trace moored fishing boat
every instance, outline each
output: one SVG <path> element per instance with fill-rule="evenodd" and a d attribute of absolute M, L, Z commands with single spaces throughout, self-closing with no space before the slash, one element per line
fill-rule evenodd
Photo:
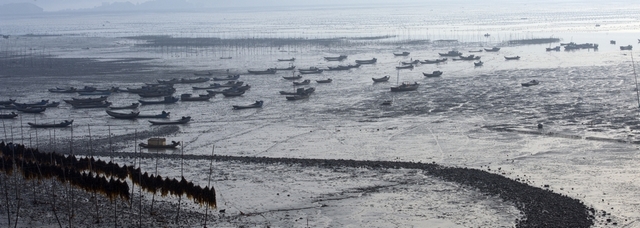
<path fill-rule="evenodd" d="M 175 103 L 180 100 L 179 99 L 178 97 L 169 96 L 165 96 L 163 99 L 163 100 L 156 101 L 152 101 L 140 100 L 139 101 L 141 104 L 142 105 L 161 104 L 170 104 Z"/>
<path fill-rule="evenodd" d="M 385 76 L 380 78 L 373 78 L 371 79 L 375 82 L 385 82 L 389 80 L 390 76 L 388 75 Z"/>
<path fill-rule="evenodd" d="M 406 52 L 397 53 L 393 53 L 394 56 L 407 56 L 411 53 L 409 52 L 408 52 L 404 51 Z"/>
<path fill-rule="evenodd" d="M 347 56 L 345 55 L 339 55 L 341 56 L 333 57 L 324 57 L 325 60 L 330 61 L 341 61 L 347 58 Z"/>
<path fill-rule="evenodd" d="M 180 79 L 179 83 L 185 84 L 192 83 L 199 83 L 206 82 L 210 80 L 210 78 L 203 77 L 199 77 L 197 78 L 184 78 Z"/>
<path fill-rule="evenodd" d="M 444 56 L 455 57 L 460 56 L 464 53 L 462 53 L 458 51 L 452 51 L 454 50 L 450 51 L 446 53 L 439 53 L 440 56 Z"/>
<path fill-rule="evenodd" d="M 14 112 L 12 112 L 8 114 L 0 114 L 0 119 L 12 119 L 18 116 L 19 115 Z"/>
<path fill-rule="evenodd" d="M 416 82 L 412 83 L 406 83 L 406 82 L 396 86 L 390 87 L 391 92 L 395 92 L 412 91 L 416 91 L 419 86 L 420 85 Z"/>
<path fill-rule="evenodd" d="M 248 70 L 248 73 L 257 75 L 270 74 L 274 74 L 278 71 L 277 70 L 273 68 L 270 68 L 266 70 Z"/>
<path fill-rule="evenodd" d="M 59 128 L 66 127 L 72 124 L 73 122 L 73 120 L 64 120 L 64 121 L 54 124 L 40 124 L 29 122 L 27 124 L 35 128 Z"/>
<path fill-rule="evenodd" d="M 240 75 L 238 74 L 236 75 L 228 75 L 227 77 L 221 78 L 214 77 L 213 80 L 214 81 L 228 81 L 235 80 L 239 79 Z"/>
<path fill-rule="evenodd" d="M 310 84 L 310 80 L 309 79 L 305 79 L 307 80 L 303 80 L 302 82 L 293 82 L 294 87 L 295 86 L 304 85 L 308 85 Z"/>
<path fill-rule="evenodd" d="M 210 76 L 213 74 L 210 72 L 197 72 L 193 74 L 196 76 Z"/>
<path fill-rule="evenodd" d="M 180 100 L 183 101 L 209 101 L 213 96 L 208 94 L 200 95 L 196 96 L 198 97 L 192 96 L 192 94 L 181 94 Z"/>
<path fill-rule="evenodd" d="M 170 116 L 170 112 L 163 111 L 159 114 L 154 114 L 156 115 L 150 114 L 140 114 L 135 118 L 168 118 Z"/>
<path fill-rule="evenodd" d="M 329 78 L 325 80 L 316 80 L 317 83 L 330 83 L 333 81 L 331 80 L 333 79 Z"/>
<path fill-rule="evenodd" d="M 168 144 L 165 144 L 166 139 L 164 138 L 152 138 L 148 140 L 148 143 L 140 143 L 139 146 L 143 148 L 152 149 L 176 149 L 177 146 L 180 145 L 180 142 L 172 141 L 172 143 L 167 145 Z"/>
<path fill-rule="evenodd" d="M 377 59 L 375 58 L 373 58 L 369 60 L 355 60 L 356 63 L 361 64 L 373 64 L 377 62 Z"/>
<path fill-rule="evenodd" d="M 399 69 L 412 69 L 415 67 L 412 65 L 405 65 L 403 66 L 397 66 L 394 68 Z"/>
<path fill-rule="evenodd" d="M 68 88 L 58 88 L 48 89 L 49 92 L 58 93 L 75 93 L 77 91 L 76 88 L 72 87 Z"/>
<path fill-rule="evenodd" d="M 283 76 L 284 79 L 289 80 L 295 80 L 300 79 L 303 77 L 300 75 L 296 76 L 292 76 L 288 77 L 287 76 Z"/>
<path fill-rule="evenodd" d="M 494 47 L 490 49 L 485 48 L 484 50 L 487 52 L 496 52 L 500 50 L 502 48 Z"/>
<path fill-rule="evenodd" d="M 291 58 L 289 59 L 278 59 L 278 61 L 295 61 L 295 58 Z"/>
<path fill-rule="evenodd" d="M 511 56 L 513 57 L 504 56 L 505 60 L 519 60 L 520 58 L 520 56 Z"/>
<path fill-rule="evenodd" d="M 444 73 L 441 71 L 434 71 L 431 73 L 424 73 L 423 71 L 423 75 L 426 77 L 438 77 L 442 75 Z"/>
<path fill-rule="evenodd" d="M 7 99 L 9 100 L 0 101 L 0 105 L 4 106 L 5 105 L 10 105 L 14 103 L 16 101 L 13 99 Z"/>
<path fill-rule="evenodd" d="M 140 113 L 136 111 L 132 111 L 129 113 L 121 113 L 108 110 L 105 110 L 108 115 L 118 119 L 135 119 L 139 114 Z"/>
<path fill-rule="evenodd" d="M 181 124 L 185 124 L 189 122 L 190 122 L 191 118 L 190 116 L 184 116 L 177 120 L 171 121 L 155 121 L 149 120 L 149 122 L 153 125 L 166 125 Z"/>
<path fill-rule="evenodd" d="M 129 109 L 135 109 L 139 107 L 140 103 L 136 103 L 138 102 L 134 103 L 130 104 L 132 105 L 124 106 L 110 106 L 109 109 L 112 110 Z"/>
<path fill-rule="evenodd" d="M 237 109 L 235 110 L 242 109 L 257 108 L 261 108 L 263 106 L 263 102 L 264 101 L 260 100 L 252 104 L 248 105 L 233 105 L 233 109 Z"/>

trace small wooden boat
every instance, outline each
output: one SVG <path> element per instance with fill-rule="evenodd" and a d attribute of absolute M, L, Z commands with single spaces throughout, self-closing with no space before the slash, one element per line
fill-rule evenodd
<path fill-rule="evenodd" d="M 158 90 L 148 91 L 140 93 L 138 93 L 139 96 L 144 98 L 157 97 L 171 96 L 174 92 L 175 94 L 175 89 L 171 88 L 173 89 L 165 90 Z"/>
<path fill-rule="evenodd" d="M 10 105 L 14 103 L 16 101 L 13 99 L 8 99 L 10 100 L 0 101 L 0 105 L 2 106 L 6 105 Z"/>
<path fill-rule="evenodd" d="M 12 112 L 8 114 L 0 114 L 0 119 L 12 119 L 18 116 L 19 115 L 14 112 Z"/>
<path fill-rule="evenodd" d="M 97 108 L 106 108 L 108 107 L 113 103 L 106 101 L 102 102 L 92 103 L 84 103 L 76 104 L 72 104 L 72 107 L 78 109 Z"/>
<path fill-rule="evenodd" d="M 297 67 L 293 66 L 289 66 L 291 67 L 281 68 L 277 68 L 279 67 L 273 68 L 276 70 L 293 70 Z"/>
<path fill-rule="evenodd" d="M 191 95 L 193 94 L 181 94 L 180 99 L 182 101 L 208 101 L 214 96 L 212 96 L 208 94 L 203 95 L 199 95 L 196 97 Z"/>
<path fill-rule="evenodd" d="M 179 98 L 171 96 L 166 96 L 162 99 L 164 100 L 156 101 L 151 101 L 139 100 L 139 102 L 143 105 L 160 104 L 170 104 L 175 103 L 180 100 L 179 99 Z"/>
<path fill-rule="evenodd" d="M 92 92 L 97 90 L 97 88 L 90 86 L 84 86 L 84 87 L 80 89 L 76 89 L 76 92 Z"/>
<path fill-rule="evenodd" d="M 210 72 L 197 72 L 193 74 L 196 76 L 210 76 L 213 74 Z"/>
<path fill-rule="evenodd" d="M 409 52 L 404 52 L 400 53 L 393 53 L 394 56 L 407 56 L 411 53 Z"/>
<path fill-rule="evenodd" d="M 16 110 L 21 112 L 28 113 L 41 113 L 45 111 L 46 111 L 46 107 L 40 107 L 22 106 L 16 106 Z"/>
<path fill-rule="evenodd" d="M 323 80 L 316 80 L 317 83 L 331 83 L 332 81 L 332 80 L 330 77 L 329 79 Z"/>
<path fill-rule="evenodd" d="M 369 60 L 356 60 L 354 61 L 358 64 L 373 64 L 377 62 L 377 59 L 375 58 L 373 58 Z"/>
<path fill-rule="evenodd" d="M 308 85 L 310 84 L 310 80 L 308 79 L 305 80 L 301 82 L 293 82 L 294 87 L 295 86 L 304 85 Z"/>
<path fill-rule="evenodd" d="M 72 104 L 91 103 L 95 103 L 102 102 L 107 100 L 108 96 L 100 96 L 102 97 L 92 98 L 73 98 L 70 100 L 63 100 L 65 103 Z"/>
<path fill-rule="evenodd" d="M 387 106 L 392 104 L 392 101 L 390 100 L 386 100 L 382 102 L 381 105 L 387 105 Z"/>
<path fill-rule="evenodd" d="M 48 89 L 49 92 L 58 93 L 74 93 L 76 92 L 76 88 L 72 87 L 68 88 L 60 88 Z"/>
<path fill-rule="evenodd" d="M 371 79 L 375 82 L 385 82 L 389 80 L 390 78 L 390 76 L 388 75 L 385 76 L 380 78 L 373 78 Z"/>
<path fill-rule="evenodd" d="M 289 100 L 300 100 L 309 98 L 309 94 L 302 94 L 298 95 L 286 96 L 286 99 Z"/>
<path fill-rule="evenodd" d="M 273 68 L 268 68 L 270 69 L 259 71 L 261 70 L 248 70 L 248 73 L 258 75 L 270 74 L 274 74 L 278 71 L 277 70 Z"/>
<path fill-rule="evenodd" d="M 90 92 L 78 92 L 79 95 L 86 96 L 107 96 L 111 95 L 111 91 L 92 91 Z"/>
<path fill-rule="evenodd" d="M 412 69 L 415 67 L 412 65 L 406 65 L 402 66 L 396 66 L 396 69 Z"/>
<path fill-rule="evenodd" d="M 530 81 L 525 83 L 521 83 L 521 84 L 523 87 L 527 87 L 535 85 L 538 85 L 539 83 L 540 82 L 536 80 L 532 80 Z"/>
<path fill-rule="evenodd" d="M 289 59 L 278 59 L 278 61 L 295 61 L 295 58 L 291 58 Z"/>
<path fill-rule="evenodd" d="M 15 107 L 24 108 L 30 107 L 33 108 L 43 107 L 45 108 L 58 107 L 60 103 L 61 102 L 49 102 L 49 103 L 42 105 L 29 105 L 25 106 L 25 105 L 14 104 Z"/>
<path fill-rule="evenodd" d="M 261 108 L 263 106 L 263 102 L 264 101 L 260 100 L 252 104 L 248 105 L 233 105 L 233 109 L 237 110 L 240 109 L 258 108 Z"/>
<path fill-rule="evenodd" d="M 144 114 L 140 114 L 136 117 L 139 118 L 168 118 L 170 116 L 170 112 L 163 111 L 161 112 L 163 113 L 154 115 Z"/>
<path fill-rule="evenodd" d="M 108 110 L 106 110 L 106 112 L 108 115 L 118 119 L 132 119 L 136 118 L 139 114 L 139 112 L 133 111 L 132 111 L 129 113 L 121 113 Z"/>
<path fill-rule="evenodd" d="M 442 75 L 444 73 L 441 71 L 433 71 L 433 72 L 429 74 L 430 73 L 424 73 L 423 71 L 423 75 L 426 77 L 438 77 Z"/>
<path fill-rule="evenodd" d="M 201 83 L 206 82 L 210 80 L 210 78 L 200 77 L 198 78 L 184 78 L 180 79 L 179 83 L 185 84 L 194 83 Z"/>
<path fill-rule="evenodd" d="M 477 50 L 471 50 L 468 52 L 472 53 L 476 53 L 483 52 L 483 50 L 481 49 Z"/>
<path fill-rule="evenodd" d="M 280 95 L 297 95 L 310 94 L 314 92 L 315 90 L 315 88 L 311 87 L 309 88 L 301 88 L 295 89 L 297 90 L 293 92 L 279 91 Z"/>
<path fill-rule="evenodd" d="M 239 79 L 240 75 L 239 74 L 237 75 L 228 75 L 227 77 L 221 78 L 214 77 L 213 80 L 214 81 L 228 81 L 235 80 Z"/>
<path fill-rule="evenodd" d="M 520 56 L 515 56 L 511 57 L 505 56 L 505 58 L 504 56 L 505 60 L 519 60 L 520 58 Z"/>
<path fill-rule="evenodd" d="M 182 118 L 177 120 L 171 121 L 155 121 L 149 120 L 149 122 L 153 125 L 164 125 L 181 124 L 185 124 L 189 122 L 190 122 L 191 118 L 190 116 L 183 116 Z"/>
<path fill-rule="evenodd" d="M 228 91 L 223 91 L 222 94 L 226 97 L 234 97 L 243 95 L 245 92 L 245 90 L 226 90 Z"/>
<path fill-rule="evenodd" d="M 479 62 L 474 62 L 474 66 L 482 66 L 483 64 L 483 62 L 481 61 L 477 61 Z"/>
<path fill-rule="evenodd" d="M 73 122 L 73 120 L 64 120 L 63 122 L 55 124 L 38 124 L 30 122 L 26 123 L 29 125 L 35 128 L 59 128 L 66 127 L 72 124 Z"/>
<path fill-rule="evenodd" d="M 414 60 L 410 62 L 401 62 L 402 65 L 411 65 L 420 63 L 420 61 L 418 60 Z"/>
<path fill-rule="evenodd" d="M 158 80 L 156 81 L 160 84 L 176 84 L 180 82 L 180 79 L 174 78 L 173 79 L 167 80 L 156 79 Z"/>
<path fill-rule="evenodd" d="M 632 50 L 633 46 L 632 48 L 632 45 L 628 45 L 626 46 L 620 46 L 620 50 Z"/>
<path fill-rule="evenodd" d="M 459 60 L 478 60 L 482 58 L 480 56 L 470 55 L 468 56 L 459 56 L 459 58 L 457 59 L 453 59 L 454 61 Z"/>
<path fill-rule="evenodd" d="M 494 48 L 488 49 L 485 48 L 484 50 L 487 52 L 496 52 L 500 50 L 500 48 L 496 47 L 492 47 Z"/>
<path fill-rule="evenodd" d="M 177 146 L 180 145 L 180 142 L 178 142 L 172 141 L 172 143 L 168 145 L 163 145 L 159 144 L 157 145 L 142 143 L 139 144 L 140 147 L 150 149 L 176 149 Z"/>
<path fill-rule="evenodd" d="M 303 77 L 300 75 L 296 76 L 292 76 L 288 77 L 287 76 L 283 76 L 284 79 L 289 80 L 295 80 L 300 79 Z"/>
<path fill-rule="evenodd" d="M 341 55 L 337 57 L 324 57 L 325 60 L 330 61 L 341 61 L 347 58 L 347 56 L 345 55 Z"/>
<path fill-rule="evenodd" d="M 13 102 L 14 105 L 20 107 L 38 106 L 42 106 L 47 104 L 50 101 L 48 100 L 41 100 L 40 102 L 30 103 L 23 103 Z"/>
<path fill-rule="evenodd" d="M 220 57 L 220 59 L 232 59 L 232 57 Z"/>
<path fill-rule="evenodd" d="M 397 92 L 412 91 L 416 91 L 419 86 L 420 85 L 416 82 L 412 83 L 402 83 L 401 85 L 390 87 L 392 93 L 393 92 Z"/>
<path fill-rule="evenodd" d="M 458 51 L 450 51 L 446 53 L 439 53 L 440 56 L 446 56 L 455 57 L 460 56 L 464 53 L 462 53 Z"/>
<path fill-rule="evenodd" d="M 562 46 L 557 46 L 553 48 L 546 48 L 546 51 L 560 51 L 561 47 Z"/>
<path fill-rule="evenodd" d="M 124 106 L 110 106 L 109 109 L 112 110 L 130 109 L 135 109 L 139 107 L 140 103 L 136 103 L 138 102 L 134 103 L 130 104 L 132 105 Z"/>
<path fill-rule="evenodd" d="M 299 70 L 299 73 L 302 74 L 318 74 L 323 72 L 323 70 L 321 69 L 318 69 L 314 70 Z"/>

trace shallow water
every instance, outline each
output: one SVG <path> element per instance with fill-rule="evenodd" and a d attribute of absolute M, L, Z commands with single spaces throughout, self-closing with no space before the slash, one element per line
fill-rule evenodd
<path fill-rule="evenodd" d="M 76 95 L 48 93 L 46 89 L 59 86 L 136 87 L 162 79 L 193 77 L 192 72 L 203 71 L 242 73 L 240 80 L 253 86 L 243 97 L 228 98 L 217 96 L 208 102 L 179 102 L 175 104 L 139 107 L 143 113 L 170 111 L 173 119 L 189 115 L 193 120 L 167 139 L 185 142 L 184 154 L 208 155 L 215 144 L 216 154 L 254 156 L 418 161 L 491 170 L 512 178 L 526 178 L 535 186 L 549 185 L 552 190 L 574 197 L 599 210 L 607 210 L 623 224 L 633 225 L 639 222 L 636 178 L 638 157 L 636 144 L 586 139 L 592 137 L 637 142 L 638 104 L 630 52 L 618 50 L 620 45 L 635 44 L 638 37 L 638 4 L 624 7 L 614 4 L 600 7 L 598 11 L 580 8 L 538 6 L 526 14 L 505 8 L 469 7 L 458 13 L 434 10 L 427 18 L 418 7 L 364 8 L 347 15 L 340 9 L 285 11 L 236 12 L 183 14 L 110 14 L 82 15 L 87 23 L 77 24 L 78 15 L 60 14 L 44 16 L 47 20 L 25 18 L 1 20 L 2 34 L 17 34 L 0 42 L 0 79 L 0 99 L 15 98 L 21 103 L 46 99 L 61 101 Z M 111 118 L 101 109 L 76 110 L 64 103 L 41 114 L 22 114 L 19 119 L 3 121 L 2 138 L 33 144 L 42 144 L 56 136 L 58 148 L 67 146 L 72 133 L 75 139 L 136 132 L 156 128 L 144 120 L 119 120 Z M 246 75 L 246 70 L 288 65 L 275 59 L 296 57 L 294 65 L 299 68 L 336 66 L 374 57 L 379 62 L 347 71 L 327 71 L 317 75 L 303 75 L 304 79 L 311 79 L 316 91 L 308 100 L 288 101 L 277 91 L 293 91 L 293 84 L 281 76 L 292 76 L 291 70 L 271 75 Z M 401 61 L 439 58 L 437 53 L 455 49 L 465 52 L 494 46 L 503 47 L 498 53 L 472 53 L 483 57 L 484 66 L 475 68 L 470 61 L 450 61 L 435 65 L 422 64 L 411 70 L 394 70 Z M 147 46 L 145 41 L 123 36 L 167 35 L 190 40 L 194 38 L 253 38 L 251 42 L 231 41 L 226 45 Z M 559 43 L 515 46 L 504 44 L 509 39 L 546 38 L 552 36 L 569 42 L 601 44 L 598 50 L 546 52 L 545 48 Z M 351 39 L 332 46 L 324 46 L 320 43 L 275 46 L 261 43 L 258 39 L 361 37 L 390 36 L 386 39 L 366 41 Z M 25 127 L 27 122 L 52 122 L 74 118 L 74 129 L 38 130 Z M 395 202 L 399 194 L 407 203 L 419 197 L 412 187 L 374 196 L 384 202 Z M 251 183 L 223 182 L 219 189 L 233 201 L 260 208 L 241 194 L 233 194 L 233 186 L 245 186 Z M 364 213 L 344 216 L 337 223 L 367 224 L 362 216 L 379 213 L 378 209 L 362 209 Z M 417 82 L 422 85 L 416 92 L 390 93 L 389 87 L 403 81 Z M 135 94 L 117 93 L 108 98 L 116 105 L 127 105 L 141 98 Z M 204 183 L 202 165 L 191 164 L 184 175 Z M 463 218 L 458 214 L 444 219 L 461 221 L 460 226 L 491 224 L 492 218 L 473 225 L 474 218 Z M 266 102 L 262 109 L 232 110 L 232 105 L 253 103 L 256 99 Z M 207 84 L 176 84 L 177 93 L 205 94 L 190 88 Z M 159 172 L 177 176 L 175 161 L 168 161 Z M 459 39 L 460 43 L 408 42 L 424 39 Z M 344 62 L 327 62 L 322 57 L 349 54 Z M 425 78 L 421 72 L 444 71 L 441 78 Z M 371 77 L 393 76 L 389 82 L 373 84 Z M 132 58 L 141 58 L 135 65 L 111 65 Z M 126 147 L 122 151 L 135 151 L 136 142 L 118 142 Z M 539 86 L 523 87 L 519 84 L 534 79 L 541 81 Z M 265 190 L 279 187 L 254 182 L 252 187 Z M 311 180 L 298 191 L 307 193 L 318 179 Z M 409 57 L 393 57 L 392 52 L 411 51 Z M 499 211 L 513 216 L 511 209 L 492 204 Z M 359 208 L 368 208 L 367 203 L 342 201 L 340 204 L 357 204 Z M 314 80 L 333 78 L 332 84 L 317 84 Z M 505 61 L 504 56 L 522 56 L 518 61 Z M 499 126 L 516 131 L 496 131 L 490 126 Z M 382 100 L 393 100 L 392 106 L 380 106 Z M 336 182 L 337 188 L 323 193 L 349 188 Z M 57 36 L 18 36 L 30 33 Z M 265 179 L 281 181 L 275 173 Z M 536 130 L 537 123 L 544 123 L 544 130 Z M 420 218 L 403 224 L 420 224 Z M 227 167 L 234 171 L 248 167 Z M 355 177 L 349 181 L 368 182 Z M 608 40 L 616 40 L 618 45 L 610 45 Z M 457 208 L 466 203 L 450 203 Z M 402 221 L 402 215 L 389 220 Z M 92 58 L 105 64 L 92 63 Z M 304 183 L 305 177 L 295 177 Z"/>

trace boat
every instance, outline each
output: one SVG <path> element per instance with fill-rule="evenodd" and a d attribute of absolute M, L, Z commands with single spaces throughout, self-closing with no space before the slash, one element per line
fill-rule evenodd
<path fill-rule="evenodd" d="M 80 95 L 85 96 L 107 96 L 111 95 L 111 91 L 91 91 L 89 92 L 76 92 Z"/>
<path fill-rule="evenodd" d="M 154 115 L 144 114 L 140 114 L 135 118 L 168 118 L 170 116 L 170 112 L 162 111 L 161 114 Z"/>
<path fill-rule="evenodd" d="M 560 51 L 561 47 L 562 46 L 555 46 L 557 47 L 550 48 L 546 48 L 546 51 Z"/>
<path fill-rule="evenodd" d="M 519 60 L 520 58 L 520 56 L 514 56 L 512 57 L 504 56 L 505 60 Z"/>
<path fill-rule="evenodd" d="M 303 77 L 300 75 L 296 76 L 292 76 L 288 77 L 287 76 L 283 76 L 284 79 L 289 80 L 295 80 L 300 79 Z"/>
<path fill-rule="evenodd" d="M 63 100 L 65 103 L 72 104 L 91 103 L 95 103 L 102 102 L 107 100 L 108 96 L 100 96 L 102 97 L 92 98 L 73 98 L 70 100 Z"/>
<path fill-rule="evenodd" d="M 239 79 L 240 75 L 238 74 L 236 75 L 229 75 L 226 77 L 222 78 L 218 78 L 216 77 L 212 78 L 214 82 L 215 81 L 228 81 L 235 80 Z"/>
<path fill-rule="evenodd" d="M 156 81 L 160 84 L 176 84 L 180 82 L 180 79 L 174 78 L 173 79 L 167 80 L 156 79 L 158 80 Z"/>
<path fill-rule="evenodd" d="M 385 82 L 389 80 L 390 78 L 390 76 L 388 75 L 385 76 L 380 78 L 373 78 L 371 79 L 375 82 Z"/>
<path fill-rule="evenodd" d="M 490 49 L 485 48 L 484 50 L 487 52 L 496 52 L 500 50 L 502 48 L 494 47 Z"/>
<path fill-rule="evenodd" d="M 391 92 L 395 92 L 412 91 L 416 91 L 419 86 L 418 82 L 410 83 L 405 82 L 397 86 L 390 87 L 391 91 Z"/>
<path fill-rule="evenodd" d="M 84 86 L 84 87 L 80 89 L 76 89 L 76 92 L 92 92 L 97 90 L 97 88 L 89 86 Z"/>
<path fill-rule="evenodd" d="M 278 71 L 277 70 L 273 68 L 268 68 L 270 69 L 259 71 L 261 70 L 248 70 L 248 73 L 258 75 L 270 74 L 274 74 Z"/>
<path fill-rule="evenodd" d="M 477 61 L 479 62 L 474 62 L 474 66 L 482 66 L 483 64 L 483 62 L 481 61 Z"/>
<path fill-rule="evenodd" d="M 198 78 L 184 78 L 180 79 L 179 83 L 185 84 L 194 83 L 199 83 L 206 82 L 210 80 L 210 78 L 200 77 Z"/>
<path fill-rule="evenodd" d="M 105 108 L 109 107 L 112 103 L 107 101 L 102 101 L 104 102 L 88 103 L 72 104 L 72 107 L 75 108 L 79 109 L 94 108 Z"/>
<path fill-rule="evenodd" d="M 140 143 L 139 146 L 143 148 L 152 149 L 176 149 L 179 144 L 180 146 L 180 142 L 178 142 L 172 141 L 172 143 L 168 145 L 158 144 L 153 145 L 155 144 Z"/>
<path fill-rule="evenodd" d="M 293 66 L 289 66 L 291 67 L 281 68 L 276 68 L 278 67 L 274 68 L 272 69 L 279 70 L 293 70 L 297 67 Z"/>
<path fill-rule="evenodd" d="M 30 122 L 26 123 L 29 125 L 35 128 L 59 128 L 66 127 L 72 124 L 73 122 L 73 120 L 65 120 L 61 122 L 56 124 L 38 124 Z"/>
<path fill-rule="evenodd" d="M 41 113 L 45 111 L 46 111 L 46 107 L 34 107 L 26 106 L 24 107 L 16 106 L 15 110 L 26 113 Z"/>
<path fill-rule="evenodd" d="M 191 94 L 185 93 L 187 94 L 181 94 L 180 99 L 182 101 L 208 101 L 214 96 L 207 94 L 203 95 L 199 95 L 196 97 Z"/>
<path fill-rule="evenodd" d="M 457 60 L 478 60 L 482 57 L 478 56 L 476 56 L 472 54 L 473 55 L 463 56 L 459 56 L 459 58 L 457 59 L 453 59 L 454 61 Z"/>
<path fill-rule="evenodd" d="M 14 103 L 16 101 L 13 99 L 8 99 L 10 100 L 0 101 L 0 105 L 4 106 L 5 105 L 10 105 Z"/>
<path fill-rule="evenodd" d="M 245 92 L 245 90 L 226 90 L 228 91 L 223 91 L 222 94 L 226 97 L 234 97 L 243 95 Z"/>
<path fill-rule="evenodd" d="M 8 114 L 0 114 L 0 119 L 12 119 L 18 116 L 19 115 L 14 112 L 12 112 Z"/>
<path fill-rule="evenodd" d="M 615 46 L 616 42 L 615 40 L 614 40 L 610 40 L 610 44 L 614 44 Z"/>
<path fill-rule="evenodd" d="M 632 50 L 633 46 L 632 48 L 632 45 L 628 45 L 626 46 L 620 46 L 620 50 Z"/>
<path fill-rule="evenodd" d="M 347 58 L 347 56 L 345 55 L 341 55 L 337 57 L 324 57 L 325 60 L 330 61 L 341 61 Z"/>
<path fill-rule="evenodd" d="M 295 58 L 291 58 L 289 59 L 278 59 L 278 61 L 295 61 Z"/>
<path fill-rule="evenodd" d="M 330 83 L 333 81 L 331 80 L 333 79 L 329 78 L 325 80 L 316 80 L 317 83 Z"/>
<path fill-rule="evenodd" d="M 212 72 L 197 72 L 193 74 L 196 76 L 211 76 L 212 74 Z"/>
<path fill-rule="evenodd" d="M 328 69 L 326 70 L 332 71 L 349 70 L 353 68 L 357 68 L 361 66 L 361 65 L 362 64 L 358 63 L 354 65 L 350 64 L 348 65 L 339 65 L 335 67 L 328 67 Z"/>
<path fill-rule="evenodd" d="M 489 37 L 491 35 L 489 33 L 485 33 L 484 35 L 485 37 Z"/>
<path fill-rule="evenodd" d="M 156 101 L 151 101 L 139 100 L 139 101 L 141 104 L 142 105 L 161 104 L 170 104 L 175 103 L 180 100 L 179 99 L 179 98 L 171 96 L 166 96 L 162 99 L 164 100 Z"/>
<path fill-rule="evenodd" d="M 397 66 L 394 68 L 399 69 L 412 69 L 415 67 L 412 65 L 405 65 L 403 66 Z"/>
<path fill-rule="evenodd" d="M 471 50 L 468 52 L 472 53 L 476 53 L 483 52 L 483 50 L 481 49 L 477 50 Z"/>
<path fill-rule="evenodd" d="M 171 121 L 155 121 L 149 120 L 149 122 L 153 125 L 164 125 L 181 124 L 185 124 L 189 122 L 190 122 L 191 118 L 190 116 L 184 116 L 177 120 Z"/>
<path fill-rule="evenodd" d="M 165 90 L 151 91 L 140 93 L 138 93 L 139 96 L 143 98 L 159 97 L 170 96 L 174 93 L 175 93 L 175 89 L 171 89 L 173 90 Z"/>
<path fill-rule="evenodd" d="M 373 58 L 369 60 L 356 60 L 354 61 L 358 64 L 373 64 L 377 62 L 377 59 L 375 58 Z"/>
<path fill-rule="evenodd" d="M 562 44 L 560 45 L 564 45 L 565 51 L 575 50 L 580 49 L 598 49 L 599 44 L 587 43 L 579 44 L 572 42 L 566 44 Z"/>
<path fill-rule="evenodd" d="M 109 109 L 112 110 L 130 109 L 135 109 L 139 107 L 140 103 L 136 103 L 138 102 L 134 103 L 130 104 L 132 105 L 122 106 L 110 106 Z"/>
<path fill-rule="evenodd" d="M 302 94 L 298 95 L 286 96 L 286 99 L 289 100 L 300 100 L 309 98 L 309 94 Z"/>
<path fill-rule="evenodd" d="M 302 74 L 318 74 L 323 72 L 323 70 L 321 69 L 318 69 L 314 70 L 299 70 L 299 73 Z"/>
<path fill-rule="evenodd" d="M 22 107 L 37 106 L 41 106 L 45 105 L 50 101 L 48 100 L 41 100 L 40 102 L 30 103 L 18 103 L 14 101 L 13 103 L 15 106 Z"/>
<path fill-rule="evenodd" d="M 438 77 L 442 75 L 444 73 L 441 71 L 433 71 L 433 72 L 429 74 L 428 73 L 424 73 L 423 71 L 423 75 L 427 77 Z"/>
<path fill-rule="evenodd" d="M 447 58 L 441 58 L 443 59 L 428 60 L 420 61 L 420 63 L 425 64 L 435 64 L 447 61 L 449 59 Z"/>
<path fill-rule="evenodd" d="M 411 53 L 409 52 L 405 52 L 407 51 L 400 53 L 393 53 L 394 56 L 407 56 Z"/>
<path fill-rule="evenodd" d="M 410 62 L 401 62 L 402 65 L 411 65 L 420 63 L 420 61 L 418 60 L 414 60 Z"/>
<path fill-rule="evenodd" d="M 446 56 L 453 57 L 462 56 L 460 55 L 464 54 L 458 51 L 450 51 L 446 53 L 439 53 L 440 56 Z"/>
<path fill-rule="evenodd" d="M 539 83 L 540 82 L 536 80 L 532 80 L 530 81 L 525 83 L 521 83 L 522 86 L 527 87 L 535 85 L 538 85 Z"/>
<path fill-rule="evenodd" d="M 315 90 L 314 86 L 309 88 L 299 88 L 295 90 L 297 91 L 292 92 L 280 91 L 279 93 L 282 95 L 297 95 L 310 94 L 314 92 Z"/>
<path fill-rule="evenodd" d="M 74 93 L 76 92 L 76 88 L 72 87 L 68 88 L 60 88 L 48 89 L 49 92 L 58 93 Z"/>
<path fill-rule="evenodd" d="M 129 113 L 121 113 L 108 110 L 106 110 L 106 112 L 108 115 L 118 119 L 132 119 L 137 118 L 137 117 L 139 114 L 140 113 L 136 111 L 132 111 Z"/>
<path fill-rule="evenodd" d="M 387 105 L 387 106 L 392 104 L 392 100 L 386 100 L 382 102 L 381 105 Z"/>
<path fill-rule="evenodd" d="M 303 80 L 302 82 L 293 82 L 294 87 L 295 86 L 304 85 L 308 85 L 310 84 L 310 80 L 309 79 L 305 79 L 307 80 Z"/>
<path fill-rule="evenodd" d="M 252 104 L 248 105 L 233 105 L 233 109 L 237 110 L 242 109 L 257 108 L 261 108 L 263 106 L 263 102 L 264 101 L 260 100 Z"/>
<path fill-rule="evenodd" d="M 193 90 L 204 90 L 213 89 L 222 88 L 223 86 L 219 84 L 215 83 L 213 84 L 212 84 L 206 87 L 192 87 Z"/>
<path fill-rule="evenodd" d="M 220 59 L 232 59 L 232 57 L 220 57 Z"/>

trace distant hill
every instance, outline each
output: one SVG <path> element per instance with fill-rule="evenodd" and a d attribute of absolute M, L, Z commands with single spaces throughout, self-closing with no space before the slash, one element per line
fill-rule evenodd
<path fill-rule="evenodd" d="M 0 15 L 7 15 L 26 14 L 38 14 L 43 13 L 43 9 L 33 4 L 29 3 L 10 3 L 8 4 L 0 5 Z"/>
<path fill-rule="evenodd" d="M 149 1 L 138 4 L 134 4 L 130 2 L 122 2 L 104 3 L 100 6 L 89 9 L 85 9 L 81 11 L 147 11 L 157 11 L 174 10 L 178 10 L 196 9 L 198 8 L 184 0 L 152 0 L 154 1 Z"/>

